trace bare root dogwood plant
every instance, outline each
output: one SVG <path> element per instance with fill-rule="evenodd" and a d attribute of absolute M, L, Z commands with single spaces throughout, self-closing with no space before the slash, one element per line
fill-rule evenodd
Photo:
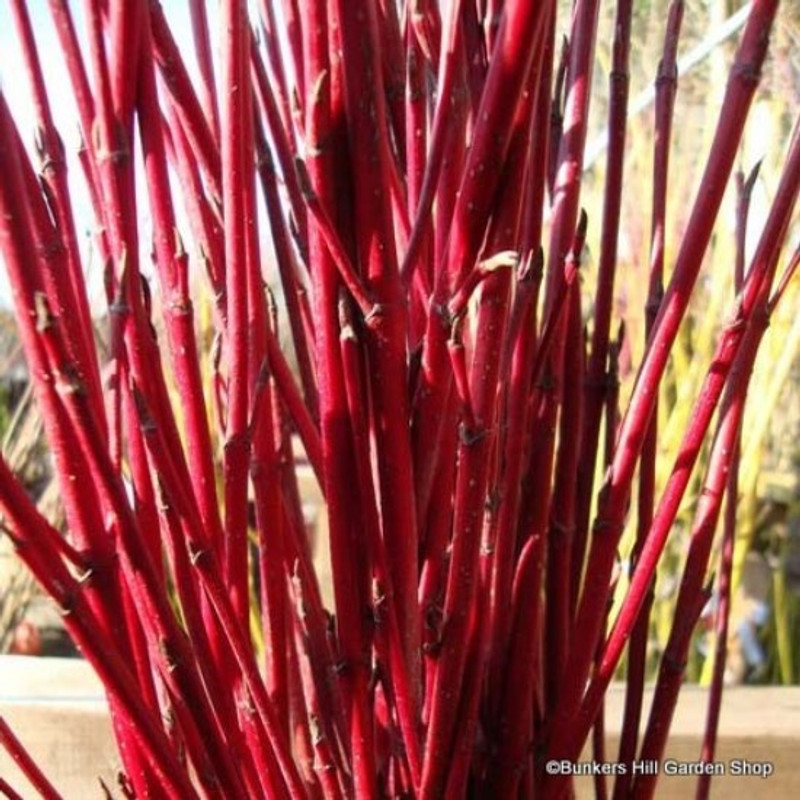
<path fill-rule="evenodd" d="M 187 0 L 194 53 L 179 45 L 158 0 L 83 0 L 79 36 L 68 0 L 48 0 L 83 137 L 77 160 L 93 213 L 92 257 L 104 267 L 106 314 L 100 324 L 92 316 L 68 159 L 54 121 L 34 24 L 25 0 L 9 0 L 0 14 L 15 29 L 37 128 L 31 144 L 0 93 L 0 246 L 30 374 L 48 438 L 67 522 L 64 536 L 46 520 L 0 458 L 0 512 L 21 557 L 62 611 L 66 628 L 105 686 L 127 796 L 166 798 L 444 797 L 557 798 L 569 795 L 571 778 L 547 765 L 577 760 L 592 731 L 601 755 L 603 697 L 626 652 L 628 684 L 620 763 L 663 756 L 694 626 L 711 590 L 709 560 L 726 489 L 735 493 L 739 430 L 751 371 L 765 327 L 799 262 L 782 254 L 800 184 L 800 135 L 795 127 L 758 244 L 736 267 L 737 291 L 662 493 L 655 493 L 658 392 L 712 236 L 767 51 L 779 0 L 754 0 L 738 40 L 716 127 L 680 239 L 665 246 L 671 130 L 683 1 L 672 0 L 660 33 L 664 53 L 656 75 L 652 198 L 640 198 L 642 220 L 652 231 L 646 349 L 630 394 L 620 402 L 615 301 L 623 275 L 616 275 L 625 171 L 632 0 L 616 0 L 602 213 L 595 221 L 582 212 L 581 190 L 600 0 L 575 0 L 569 12 L 554 0 L 220 0 L 216 30 L 204 0 Z M 695 463 L 704 447 L 710 451 L 650 718 L 641 726 L 649 609 L 654 577 Z M 334 608 L 326 608 L 305 526 L 297 471 L 301 451 L 314 471 L 327 511 Z M 630 506 L 637 507 L 638 530 L 630 582 L 610 618 L 620 540 Z M 43 797 L 59 796 L 4 722 L 0 737 Z M 601 227 L 596 286 L 588 303 L 579 278 L 589 224 Z M 651 797 L 657 776 L 618 775 L 615 797 Z M 713 713 L 703 757 L 712 758 L 716 727 Z M 211 320 L 199 328 L 203 298 L 210 298 Z M 716 670 L 714 707 L 718 714 L 722 671 Z M 107 346 L 100 357 L 96 323 Z"/>

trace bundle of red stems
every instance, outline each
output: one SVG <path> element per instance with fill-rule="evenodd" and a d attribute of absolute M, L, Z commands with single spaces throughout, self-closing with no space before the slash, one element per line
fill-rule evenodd
<path fill-rule="evenodd" d="M 708 598 L 707 567 L 727 481 L 739 458 L 737 440 L 750 374 L 765 325 L 799 261 L 796 253 L 772 290 L 800 183 L 800 133 L 795 129 L 766 223 L 750 263 L 737 268 L 738 291 L 663 493 L 654 497 L 659 386 L 706 254 L 757 86 L 779 0 L 755 0 L 739 39 L 699 189 L 670 264 L 664 262 L 670 138 L 683 0 L 671 2 L 656 83 L 651 262 L 645 354 L 626 408 L 619 409 L 617 366 L 623 337 L 612 330 L 624 177 L 632 0 L 616 2 L 602 220 L 581 213 L 581 185 L 600 2 L 575 0 L 569 19 L 558 19 L 556 0 L 261 0 L 252 19 L 244 0 L 220 0 L 218 30 L 212 30 L 203 0 L 188 2 L 194 53 L 188 63 L 157 0 L 83 0 L 84 37 L 79 39 L 67 0 L 48 0 L 83 135 L 78 162 L 94 213 L 91 248 L 104 269 L 107 311 L 100 323 L 92 319 L 65 150 L 54 123 L 31 18 L 24 0 L 9 0 L 37 129 L 30 148 L 0 94 L 0 241 L 30 374 L 51 448 L 67 522 L 64 536 L 43 517 L 4 461 L 0 460 L 0 511 L 19 554 L 62 610 L 65 626 L 105 685 L 127 795 L 159 798 L 565 797 L 570 777 L 548 774 L 547 762 L 577 759 L 594 726 L 596 753 L 602 753 L 602 699 L 630 641 L 621 761 L 662 756 L 696 620 Z M 708 438 L 711 452 L 652 713 L 639 736 L 652 582 L 694 465 Z M 313 469 L 327 507 L 334 610 L 325 607 L 306 533 L 297 474 L 301 449 Z M 638 530 L 631 581 L 615 618 L 607 619 L 635 474 L 638 478 Z M 589 304 L 578 279 L 589 225 L 601 225 L 596 288 Z M 5 726 L 1 738 L 43 797 L 59 796 Z M 626 775 L 617 780 L 615 797 L 651 797 L 655 777 Z M 212 298 L 214 343 L 193 309 L 199 295 Z"/>

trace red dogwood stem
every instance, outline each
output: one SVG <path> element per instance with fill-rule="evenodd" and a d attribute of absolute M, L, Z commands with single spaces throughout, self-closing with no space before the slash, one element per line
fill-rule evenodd
<path fill-rule="evenodd" d="M 734 314 L 720 338 L 714 358 L 694 407 L 674 468 L 664 491 L 626 596 L 606 645 L 602 659 L 583 698 L 578 699 L 580 707 L 571 718 L 562 716 L 550 742 L 549 757 L 570 757 L 561 753 L 576 754 L 588 730 L 638 615 L 664 545 L 730 369 L 742 346 L 743 337 L 755 318 L 759 304 L 764 302 L 763 293 L 768 293 L 777 262 L 779 251 L 800 186 L 800 127 L 797 127 L 779 189 L 772 207 L 743 289 L 737 301 Z M 557 793 L 558 780 L 549 781 L 550 792 Z"/>
<path fill-rule="evenodd" d="M 580 701 L 593 657 L 593 645 L 598 639 L 609 590 L 609 582 L 635 468 L 644 439 L 661 377 L 696 280 L 731 169 L 748 110 L 754 94 L 761 65 L 765 57 L 769 33 L 777 8 L 777 0 L 755 0 L 740 44 L 726 90 L 717 128 L 700 188 L 655 325 L 618 437 L 618 446 L 601 493 L 586 570 L 586 576 L 577 614 L 574 635 L 586 645 L 572 651 L 563 676 L 559 695 L 562 699 L 554 732 L 565 730 Z"/>

